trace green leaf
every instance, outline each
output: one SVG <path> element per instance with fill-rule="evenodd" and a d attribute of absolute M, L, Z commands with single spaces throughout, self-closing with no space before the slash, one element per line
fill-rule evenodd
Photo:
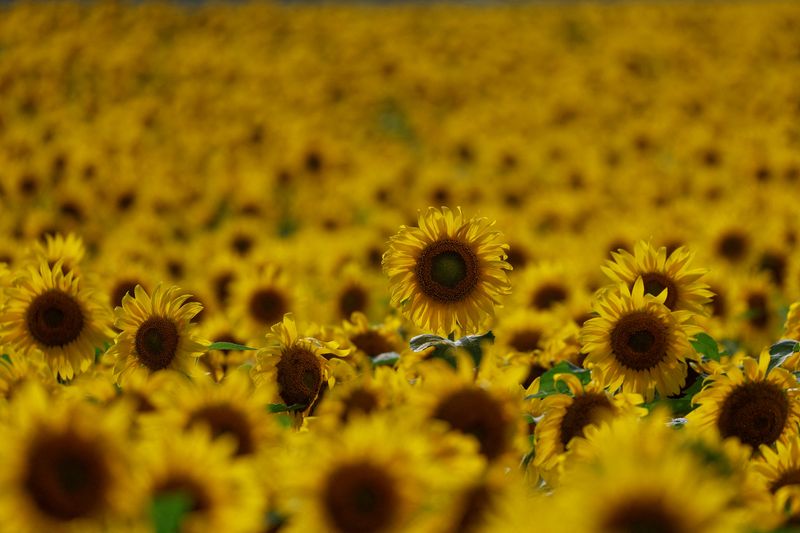
<path fill-rule="evenodd" d="M 709 335 L 705 333 L 700 333 L 690 342 L 696 351 L 702 355 L 704 359 L 708 359 L 716 361 L 720 361 L 720 354 L 717 341 Z"/>
<path fill-rule="evenodd" d="M 771 357 L 768 368 L 770 370 L 775 367 L 782 365 L 789 356 L 796 352 L 800 352 L 800 342 L 788 339 L 784 339 L 772 345 L 769 350 L 769 353 Z"/>
<path fill-rule="evenodd" d="M 291 412 L 305 409 L 307 407 L 301 404 L 295 404 L 287 406 L 286 404 L 268 404 L 268 411 L 272 413 L 278 413 Z"/>
<path fill-rule="evenodd" d="M 705 376 L 698 376 L 695 382 L 685 391 L 684 395 L 679 398 L 661 398 L 643 405 L 645 407 L 650 410 L 657 406 L 662 405 L 666 406 L 670 408 L 674 416 L 679 418 L 684 416 L 693 410 L 692 402 L 694 395 L 698 393 L 702 388 Z"/>
<path fill-rule="evenodd" d="M 452 344 L 452 342 L 440 336 L 429 334 L 423 334 L 414 337 L 408 342 L 413 352 L 419 352 L 424 350 L 433 346 L 439 346 L 443 344 Z"/>
<path fill-rule="evenodd" d="M 252 351 L 257 349 L 255 348 L 230 342 L 214 342 L 206 347 L 208 351 L 215 350 L 238 351 Z"/>
<path fill-rule="evenodd" d="M 539 392 L 535 394 L 527 396 L 526 399 L 532 399 L 545 397 L 555 393 L 567 393 L 568 389 L 565 384 L 561 383 L 561 389 L 555 380 L 556 374 L 571 374 L 576 376 L 583 385 L 587 384 L 591 379 L 591 374 L 589 370 L 577 366 L 567 361 L 562 361 L 541 375 L 539 385 Z"/>
<path fill-rule="evenodd" d="M 13 364 L 12 360 L 8 354 L 2 354 L 0 357 L 1 358 L 6 362 L 10 364 Z"/>
<path fill-rule="evenodd" d="M 293 418 L 285 413 L 279 413 L 275 416 L 280 426 L 285 429 L 289 428 L 293 426 L 294 422 Z"/>
<path fill-rule="evenodd" d="M 152 520 L 156 533 L 178 533 L 181 529 L 182 522 L 185 515 L 192 507 L 192 501 L 190 496 L 181 491 L 160 494 L 153 500 L 150 511 Z"/>
<path fill-rule="evenodd" d="M 379 355 L 371 359 L 373 366 L 394 366 L 400 359 L 400 354 L 396 352 L 386 352 Z"/>

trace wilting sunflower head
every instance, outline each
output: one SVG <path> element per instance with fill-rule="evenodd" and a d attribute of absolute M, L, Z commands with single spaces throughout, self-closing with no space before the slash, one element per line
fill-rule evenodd
<path fill-rule="evenodd" d="M 741 365 L 729 364 L 721 372 L 707 377 L 703 389 L 692 401 L 700 406 L 687 415 L 690 424 L 696 425 L 700 428 L 715 428 L 723 438 L 734 438 L 756 450 L 762 445 L 770 446 L 779 441 L 786 442 L 797 437 L 800 414 L 797 381 L 793 375 L 784 369 L 777 367 L 769 369 L 770 355 L 765 351 L 757 359 L 746 357 Z"/>
<path fill-rule="evenodd" d="M 196 338 L 191 320 L 201 309 L 201 305 L 197 303 L 185 303 L 190 295 L 184 293 L 180 288 L 173 286 L 166 288 L 159 284 L 154 290 L 151 297 L 140 285 L 135 288 L 135 298 L 127 294 L 123 299 L 123 305 L 115 310 L 116 318 L 115 325 L 120 331 L 108 353 L 116 360 L 114 371 L 121 383 L 132 373 L 151 373 L 167 369 L 189 374 L 194 370 L 197 357 L 206 350 L 206 345 Z"/>
<path fill-rule="evenodd" d="M 111 335 L 107 310 L 86 286 L 83 280 L 76 279 L 72 272 L 63 274 L 61 261 L 57 261 L 52 269 L 45 263 L 40 264 L 38 269 L 30 268 L 19 277 L 14 287 L 6 291 L 7 302 L 0 314 L 0 343 L 24 355 L 40 357 L 49 365 L 54 374 L 67 379 L 72 378 L 74 374 L 86 370 L 94 360 L 95 349 L 102 348 Z"/>
<path fill-rule="evenodd" d="M 348 352 L 339 348 L 335 342 L 325 342 L 313 337 L 300 336 L 292 314 L 286 314 L 282 321 L 274 325 L 266 337 L 267 347 L 256 353 L 256 364 L 253 369 L 253 377 L 256 383 L 275 383 L 277 392 L 277 402 L 289 405 L 303 406 L 308 410 L 317 398 L 323 384 L 332 377 L 332 367 L 339 360 L 329 360 L 325 356 L 346 356 Z"/>
<path fill-rule="evenodd" d="M 678 392 L 685 382 L 687 371 L 686 359 L 697 357 L 688 340 L 687 332 L 695 332 L 690 323 L 692 313 L 685 311 L 671 311 L 663 304 L 667 294 L 665 290 L 657 298 L 644 292 L 644 282 L 640 276 L 631 290 L 621 284 L 618 291 L 609 291 L 597 300 L 595 310 L 600 315 L 587 321 L 580 332 L 584 352 L 588 354 L 584 365 L 602 370 L 612 391 L 621 386 L 624 391 L 642 394 L 649 402 L 656 392 L 665 397 Z"/>
<path fill-rule="evenodd" d="M 12 399 L 11 417 L 3 427 L 2 449 L 5 465 L 0 474 L 0 485 L 3 495 L 0 499 L 0 511 L 5 529 L 24 532 L 49 531 L 106 531 L 128 511 L 127 496 L 130 484 L 128 479 L 129 445 L 124 439 L 129 421 L 127 409 L 102 409 L 81 400 L 63 398 L 57 402 L 52 401 L 42 387 L 35 383 L 26 383 Z"/>
<path fill-rule="evenodd" d="M 447 335 L 451 333 L 465 334 L 479 332 L 494 315 L 495 308 L 499 303 L 499 297 L 510 292 L 507 270 L 512 269 L 505 260 L 507 246 L 497 241 L 501 235 L 493 229 L 494 223 L 485 218 L 476 218 L 465 220 L 460 208 L 454 210 L 444 207 L 440 210 L 431 207 L 419 216 L 418 227 L 402 226 L 399 232 L 390 239 L 389 248 L 383 256 L 383 270 L 389 278 L 392 304 L 416 325 L 426 331 Z"/>

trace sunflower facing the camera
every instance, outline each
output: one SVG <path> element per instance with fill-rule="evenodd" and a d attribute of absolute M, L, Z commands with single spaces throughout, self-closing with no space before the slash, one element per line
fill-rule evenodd
<path fill-rule="evenodd" d="M 474 218 L 466 220 L 460 208 L 453 210 L 443 206 L 441 209 L 430 208 L 419 216 L 418 227 L 402 226 L 399 232 L 390 239 L 389 248 L 383 256 L 383 268 L 390 281 L 392 305 L 398 308 L 416 325 L 426 331 L 447 335 L 451 333 L 468 334 L 480 331 L 493 316 L 500 297 L 511 292 L 508 277 L 507 246 L 498 241 L 500 233 L 493 228 L 494 223 L 485 218 Z"/>

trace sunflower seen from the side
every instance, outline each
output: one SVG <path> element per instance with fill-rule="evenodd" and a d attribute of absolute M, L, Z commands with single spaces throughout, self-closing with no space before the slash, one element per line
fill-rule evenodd
<path fill-rule="evenodd" d="M 768 496 L 768 506 L 765 510 L 779 522 L 792 518 L 796 521 L 800 515 L 800 439 L 795 438 L 787 442 L 777 442 L 774 447 L 763 445 L 758 449 L 760 453 L 750 464 L 750 471 L 754 476 L 763 492 Z"/>
<path fill-rule="evenodd" d="M 129 414 L 126 408 L 104 409 L 81 400 L 60 399 L 54 402 L 40 385 L 28 382 L 15 394 L 9 410 L 10 418 L 3 426 L 0 443 L 4 464 L 0 477 L 0 520 L 8 531 L 37 533 L 42 531 L 89 532 L 107 531 L 130 511 L 127 500 L 130 488 L 128 475 L 129 457 L 129 443 L 125 440 Z"/>
<path fill-rule="evenodd" d="M 185 303 L 189 296 L 176 286 L 165 287 L 159 284 L 150 295 L 140 286 L 135 287 L 135 296 L 126 295 L 123 299 L 123 305 L 115 310 L 116 317 L 115 325 L 120 331 L 108 353 L 114 362 L 114 373 L 123 385 L 125 380 L 132 373 L 151 373 L 167 369 L 174 370 L 186 374 L 191 374 L 195 368 L 197 359 L 206 349 L 205 344 L 199 341 L 195 335 L 192 319 L 201 309 L 201 305 L 197 303 Z"/>
<path fill-rule="evenodd" d="M 746 357 L 740 365 L 730 364 L 706 378 L 703 390 L 694 396 L 693 403 L 699 406 L 687 415 L 688 422 L 700 428 L 715 428 L 723 438 L 734 438 L 757 451 L 760 445 L 770 446 L 779 441 L 784 442 L 797 438 L 800 419 L 800 401 L 796 378 L 788 371 L 780 367 L 769 368 L 770 355 L 764 351 L 757 359 Z"/>
<path fill-rule="evenodd" d="M 70 379 L 76 374 L 86 370 L 94 362 L 96 349 L 102 349 L 111 336 L 108 311 L 92 291 L 88 289 L 82 281 L 75 278 L 72 272 L 63 274 L 60 260 L 52 268 L 44 262 L 36 269 L 32 267 L 18 277 L 13 287 L 6 291 L 7 302 L 0 315 L 0 343 L 23 355 L 40 357 L 49 365 L 54 374 L 63 379 Z"/>
<path fill-rule="evenodd" d="M 639 277 L 630 291 L 626 285 L 620 285 L 618 291 L 610 291 L 596 300 L 595 310 L 599 316 L 590 319 L 584 324 L 580 336 L 583 350 L 587 355 L 584 366 L 601 370 L 611 390 L 622 387 L 623 391 L 642 394 L 647 402 L 652 400 L 656 392 L 663 397 L 677 393 L 684 384 L 687 374 L 687 360 L 698 357 L 688 341 L 688 335 L 695 333 L 696 328 L 691 325 L 692 313 L 687 311 L 671 311 L 664 304 L 668 291 L 663 291 L 658 296 L 646 295 L 643 280 Z"/>
<path fill-rule="evenodd" d="M 426 331 L 446 335 L 475 333 L 485 327 L 494 314 L 495 307 L 500 303 L 500 297 L 510 292 L 507 270 L 512 267 L 505 261 L 507 246 L 499 241 L 500 235 L 493 227 L 494 223 L 485 218 L 465 219 L 459 207 L 454 210 L 444 207 L 440 209 L 430 208 L 419 216 L 418 227 L 402 226 L 399 232 L 390 239 L 389 246 L 383 257 L 383 270 L 389 278 L 392 304 L 417 326 Z"/>
<path fill-rule="evenodd" d="M 691 268 L 690 264 L 694 255 L 683 246 L 668 254 L 666 247 L 657 248 L 647 241 L 640 241 L 635 244 L 634 254 L 621 250 L 612 253 L 613 260 L 609 261 L 601 268 L 614 285 L 624 282 L 631 290 L 638 277 L 643 279 L 645 293 L 656 296 L 666 289 L 667 293 L 664 305 L 671 310 L 686 310 L 703 314 L 705 305 L 711 301 L 712 294 L 707 284 L 701 280 L 707 271 L 701 268 Z"/>

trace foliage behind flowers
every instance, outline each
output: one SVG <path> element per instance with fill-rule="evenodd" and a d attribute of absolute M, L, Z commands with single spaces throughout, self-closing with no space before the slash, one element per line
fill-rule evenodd
<path fill-rule="evenodd" d="M 287 6 L 262 3 L 226 5 L 17 3 L 0 8 L 0 504 L 0 529 L 13 531 L 438 532 L 566 531 L 617 532 L 787 531 L 800 522 L 800 257 L 795 249 L 800 230 L 795 208 L 800 162 L 800 7 L 788 2 L 636 5 L 502 5 Z"/>

